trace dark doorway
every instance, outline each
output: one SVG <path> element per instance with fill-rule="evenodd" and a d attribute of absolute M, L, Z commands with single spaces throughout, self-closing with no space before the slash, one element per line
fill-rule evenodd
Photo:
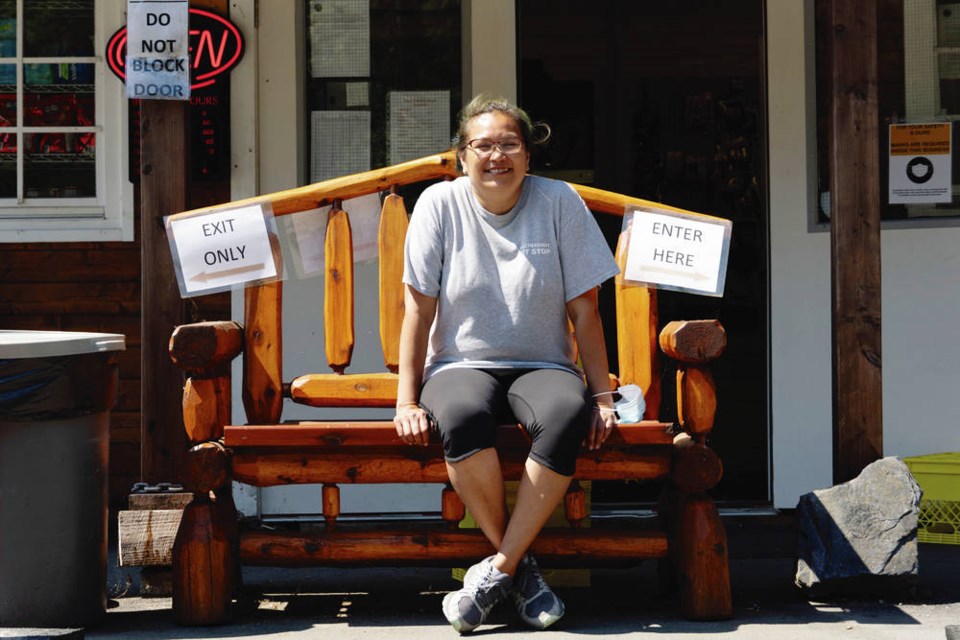
<path fill-rule="evenodd" d="M 767 297 L 767 216 L 764 177 L 763 0 L 676 0 L 672 2 L 600 0 L 518 0 L 520 101 L 534 119 L 551 124 L 553 139 L 536 161 L 535 172 L 730 219 L 734 224 L 724 297 L 714 298 L 660 291 L 661 320 L 718 318 L 726 328 L 729 348 L 713 369 L 719 393 L 718 416 L 710 444 L 723 458 L 725 475 L 713 495 L 728 505 L 768 503 L 770 496 L 769 449 Z M 593 504 L 627 507 L 656 497 L 625 483 L 594 483 Z M 663 365 L 664 417 L 675 419 L 673 367 Z M 616 220 L 600 221 L 612 243 L 620 228 Z M 613 306 L 610 295 L 600 303 Z M 609 343 L 616 337 L 608 330 Z"/>

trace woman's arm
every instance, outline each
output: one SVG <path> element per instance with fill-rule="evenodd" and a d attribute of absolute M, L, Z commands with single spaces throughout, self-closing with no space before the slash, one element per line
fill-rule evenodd
<path fill-rule="evenodd" d="M 399 374 L 396 411 L 394 419 L 398 435 L 403 441 L 412 444 L 427 445 L 429 440 L 429 420 L 424 410 L 418 406 L 419 393 L 423 375 L 429 332 L 436 313 L 437 299 L 423 294 L 408 285 L 404 285 L 405 289 L 404 300 L 405 305 L 400 337 Z"/>
<path fill-rule="evenodd" d="M 609 436 L 615 423 L 615 416 L 609 378 L 609 368 L 602 325 L 597 304 L 597 289 L 593 288 L 568 302 L 566 306 L 568 314 L 573 324 L 587 385 L 596 404 L 586 442 L 590 450 L 597 450 Z"/>

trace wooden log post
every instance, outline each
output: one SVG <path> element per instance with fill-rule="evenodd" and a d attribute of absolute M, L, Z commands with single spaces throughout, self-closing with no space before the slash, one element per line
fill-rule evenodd
<path fill-rule="evenodd" d="M 466 509 L 463 502 L 450 483 L 447 482 L 442 492 L 442 506 L 441 511 L 442 515 L 442 519 L 450 525 L 451 529 L 455 529 L 459 527 L 459 523 L 466 517 Z"/>
<path fill-rule="evenodd" d="M 579 481 L 575 480 L 571 482 L 564 497 L 564 508 L 565 516 L 572 528 L 576 529 L 580 527 L 587 514 L 586 499 L 586 493 Z"/>
<path fill-rule="evenodd" d="M 671 542 L 676 541 L 675 555 L 682 613 L 687 619 L 702 620 L 713 620 L 728 619 L 732 616 L 732 600 L 729 578 L 729 566 L 726 531 L 713 500 L 704 494 L 688 494 L 678 498 L 676 528 Z"/>
<path fill-rule="evenodd" d="M 339 202 L 334 204 L 329 213 L 325 241 L 325 271 L 324 316 L 325 347 L 328 364 L 336 373 L 342 374 L 350 364 L 355 343 L 354 324 L 353 258 L 352 235 L 348 214 L 341 209 Z"/>
<path fill-rule="evenodd" d="M 619 369 L 619 384 L 636 384 L 643 390 L 646 407 L 643 418 L 654 421 L 659 415 L 661 400 L 661 388 L 658 352 L 656 348 L 658 319 L 656 290 L 646 287 L 628 286 L 622 282 L 622 278 L 617 278 L 615 288 Z M 621 239 L 618 243 L 617 256 L 625 256 L 620 247 Z M 625 270 L 625 262 L 620 267 Z"/>
<path fill-rule="evenodd" d="M 171 335 L 169 345 L 169 353 L 173 362 L 188 372 L 199 372 L 212 370 L 236 357 L 243 350 L 243 331 L 237 323 L 230 321 L 212 321 L 178 326 Z"/>
<path fill-rule="evenodd" d="M 236 510 L 232 500 L 229 451 L 218 442 L 205 442 L 190 449 L 188 457 L 187 488 L 194 492 L 194 500 L 184 511 L 173 549 L 173 601 L 175 621 L 185 625 L 208 625 L 226 623 L 229 618 L 229 607 L 240 580 L 239 531 Z"/>
<path fill-rule="evenodd" d="M 325 520 L 328 532 L 335 530 L 336 524 L 336 520 L 341 513 L 340 490 L 336 484 L 327 483 L 322 485 L 322 514 Z"/>
<path fill-rule="evenodd" d="M 197 444 L 188 451 L 185 466 L 186 488 L 194 493 L 193 502 L 185 509 L 173 546 L 173 581 L 174 615 L 177 623 L 192 625 L 222 624 L 228 621 L 230 603 L 240 580 L 239 529 L 231 492 L 231 466 L 229 453 L 220 442 L 231 414 L 229 362 L 243 349 L 243 331 L 234 322 L 208 322 L 178 327 L 171 336 L 169 348 L 171 359 L 190 373 L 183 391 L 184 428 L 190 441 Z"/>
<path fill-rule="evenodd" d="M 245 289 L 245 349 L 242 397 L 247 419 L 250 424 L 270 424 L 279 422 L 283 404 L 282 381 L 282 282 L 273 282 Z"/>
<path fill-rule="evenodd" d="M 172 361 L 190 374 L 184 386 L 182 404 L 184 429 L 190 442 L 194 444 L 222 438 L 223 428 L 231 419 L 231 378 L 229 368 L 230 361 L 243 350 L 243 333 L 239 325 L 230 321 L 198 323 L 177 327 L 170 338 L 168 350 Z"/>
<path fill-rule="evenodd" d="M 181 428 L 181 416 L 177 408 L 177 391 L 183 383 L 182 373 L 163 355 L 164 347 L 175 327 L 187 320 L 186 308 L 180 297 L 172 257 L 164 229 L 163 217 L 187 208 L 188 157 L 188 106 L 185 102 L 160 100 L 143 100 L 141 106 L 141 223 L 140 227 L 142 286 L 141 301 L 141 476 L 146 482 L 179 481 L 187 443 Z"/>
<path fill-rule="evenodd" d="M 196 495 L 203 495 L 209 497 L 210 493 L 218 490 L 229 485 L 231 481 L 229 452 L 220 442 L 204 442 L 193 447 L 189 450 L 187 459 L 186 488 Z"/>
<path fill-rule="evenodd" d="M 661 585 L 679 588 L 682 613 L 687 618 L 699 620 L 726 619 L 732 616 L 732 601 L 729 580 L 729 564 L 725 528 L 713 501 L 706 493 L 722 478 L 722 464 L 718 456 L 706 446 L 707 437 L 713 428 L 717 404 L 716 388 L 707 364 L 722 354 L 726 346 L 726 337 L 722 325 L 716 320 L 670 322 L 661 332 L 659 343 L 665 354 L 677 361 L 677 399 L 678 419 L 684 432 L 676 438 L 670 477 L 672 487 L 665 489 L 660 504 L 660 516 L 668 532 L 671 548 L 669 559 L 661 564 Z"/>
<path fill-rule="evenodd" d="M 237 569 L 237 542 L 230 540 L 230 524 L 225 520 L 224 509 L 219 509 L 207 496 L 195 498 L 185 509 L 175 541 L 173 551 L 173 607 L 175 622 L 185 625 L 209 625 L 226 623 L 229 619 L 229 608 L 232 598 Z"/>
<path fill-rule="evenodd" d="M 830 36 L 829 74 L 833 85 L 830 97 L 829 176 L 831 200 L 832 329 L 834 414 L 833 435 L 833 481 L 838 484 L 853 479 L 869 464 L 883 456 L 881 290 L 881 194 L 878 178 L 880 174 L 878 86 L 878 3 L 865 0 L 835 0 L 829 3 L 829 15 L 823 31 Z"/>
<path fill-rule="evenodd" d="M 381 344 L 387 369 L 396 374 L 399 368 L 399 341 L 404 309 L 404 287 L 402 283 L 404 242 L 408 224 L 408 218 L 403 199 L 394 193 L 390 193 L 384 200 L 378 232 L 379 270 L 379 303 L 380 315 L 379 324 Z"/>
<path fill-rule="evenodd" d="M 666 325 L 660 335 L 660 345 L 665 354 L 677 361 L 677 407 L 680 426 L 702 444 L 712 429 L 717 403 L 716 388 L 707 364 L 722 354 L 726 346 L 726 335 L 721 324 L 715 320 L 699 320 L 695 321 L 675 321 Z"/>

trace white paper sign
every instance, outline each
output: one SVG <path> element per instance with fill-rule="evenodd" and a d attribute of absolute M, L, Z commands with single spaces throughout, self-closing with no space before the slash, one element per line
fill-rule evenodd
<path fill-rule="evenodd" d="M 629 238 L 624 276 L 626 280 L 667 289 L 718 297 L 723 294 L 732 223 L 728 220 L 690 215 L 678 212 L 630 207 L 628 211 Z"/>
<path fill-rule="evenodd" d="M 290 222 L 288 238 L 292 257 L 288 262 L 292 261 L 298 276 L 304 278 L 318 275 L 325 272 L 325 235 L 330 205 L 283 217 Z M 359 263 L 376 259 L 378 255 L 378 236 L 381 207 L 380 194 L 370 194 L 343 201 L 342 208 L 348 215 L 351 229 L 354 262 Z"/>
<path fill-rule="evenodd" d="M 396 164 L 433 154 L 450 147 L 450 91 L 391 91 L 387 95 L 388 111 L 388 160 L 390 164 Z"/>
<path fill-rule="evenodd" d="M 309 2 L 308 28 L 310 43 L 310 70 L 312 78 L 370 77 L 370 0 L 324 0 L 324 2 Z"/>
<path fill-rule="evenodd" d="M 269 281 L 278 278 L 279 268 L 272 246 L 267 220 L 272 217 L 260 204 L 240 208 L 188 215 L 169 216 L 166 220 L 168 237 L 174 257 L 182 297 L 213 293 L 246 283 Z"/>
<path fill-rule="evenodd" d="M 127 0 L 127 41 L 125 67 L 126 97 L 133 99 L 189 100 L 190 96 L 190 73 L 188 36 L 189 26 L 189 0 Z"/>
<path fill-rule="evenodd" d="M 889 126 L 889 200 L 890 204 L 931 203 L 948 203 L 952 201 L 952 124 L 948 123 L 894 124 Z"/>

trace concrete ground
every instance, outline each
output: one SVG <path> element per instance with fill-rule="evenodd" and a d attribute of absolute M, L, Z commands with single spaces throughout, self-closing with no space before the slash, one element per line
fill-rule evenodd
<path fill-rule="evenodd" d="M 920 573 L 912 590 L 878 596 L 835 597 L 813 600 L 793 586 L 795 526 L 789 518 L 726 520 L 730 544 L 734 618 L 719 622 L 690 622 L 680 616 L 676 600 L 658 595 L 655 561 L 624 569 L 593 570 L 588 587 L 554 586 L 567 605 L 567 616 L 547 632 L 529 631 L 508 606 L 499 607 L 474 636 L 553 637 L 557 636 L 698 639 L 713 635 L 739 640 L 867 639 L 872 640 L 960 640 L 960 546 L 923 544 L 919 546 Z M 140 597 L 141 574 L 137 567 L 117 567 L 116 531 L 109 532 L 108 589 L 111 604 L 100 622 L 83 630 L 52 632 L 0 628 L 0 638 L 95 640 L 222 638 L 247 638 L 359 640 L 403 639 L 438 640 L 458 637 L 439 612 L 443 594 L 460 586 L 446 569 L 282 569 L 245 567 L 243 596 L 234 604 L 232 623 L 214 627 L 180 627 L 173 622 L 171 598 Z"/>
<path fill-rule="evenodd" d="M 920 575 L 913 591 L 896 597 L 839 597 L 810 602 L 793 584 L 795 561 L 787 558 L 735 559 L 730 563 L 735 618 L 720 622 L 689 622 L 680 617 L 675 600 L 657 595 L 654 562 L 630 569 L 593 571 L 591 587 L 557 587 L 567 604 L 567 616 L 552 629 L 541 633 L 528 630 L 507 605 L 495 611 L 490 622 L 472 635 L 552 636 L 701 638 L 714 635 L 740 640 L 842 639 L 899 640 L 944 640 L 947 626 L 960 625 L 960 546 L 921 544 L 920 549 Z M 205 638 L 248 638 L 364 640 L 411 638 L 422 640 L 457 638 L 440 613 L 441 596 L 458 585 L 446 569 L 287 569 L 248 568 L 244 570 L 244 598 L 235 605 L 233 622 L 223 627 L 182 628 L 173 623 L 170 598 L 115 597 L 101 624 L 84 630 L 87 640 Z M 111 568 L 112 590 L 118 594 L 137 578 L 125 569 Z"/>

